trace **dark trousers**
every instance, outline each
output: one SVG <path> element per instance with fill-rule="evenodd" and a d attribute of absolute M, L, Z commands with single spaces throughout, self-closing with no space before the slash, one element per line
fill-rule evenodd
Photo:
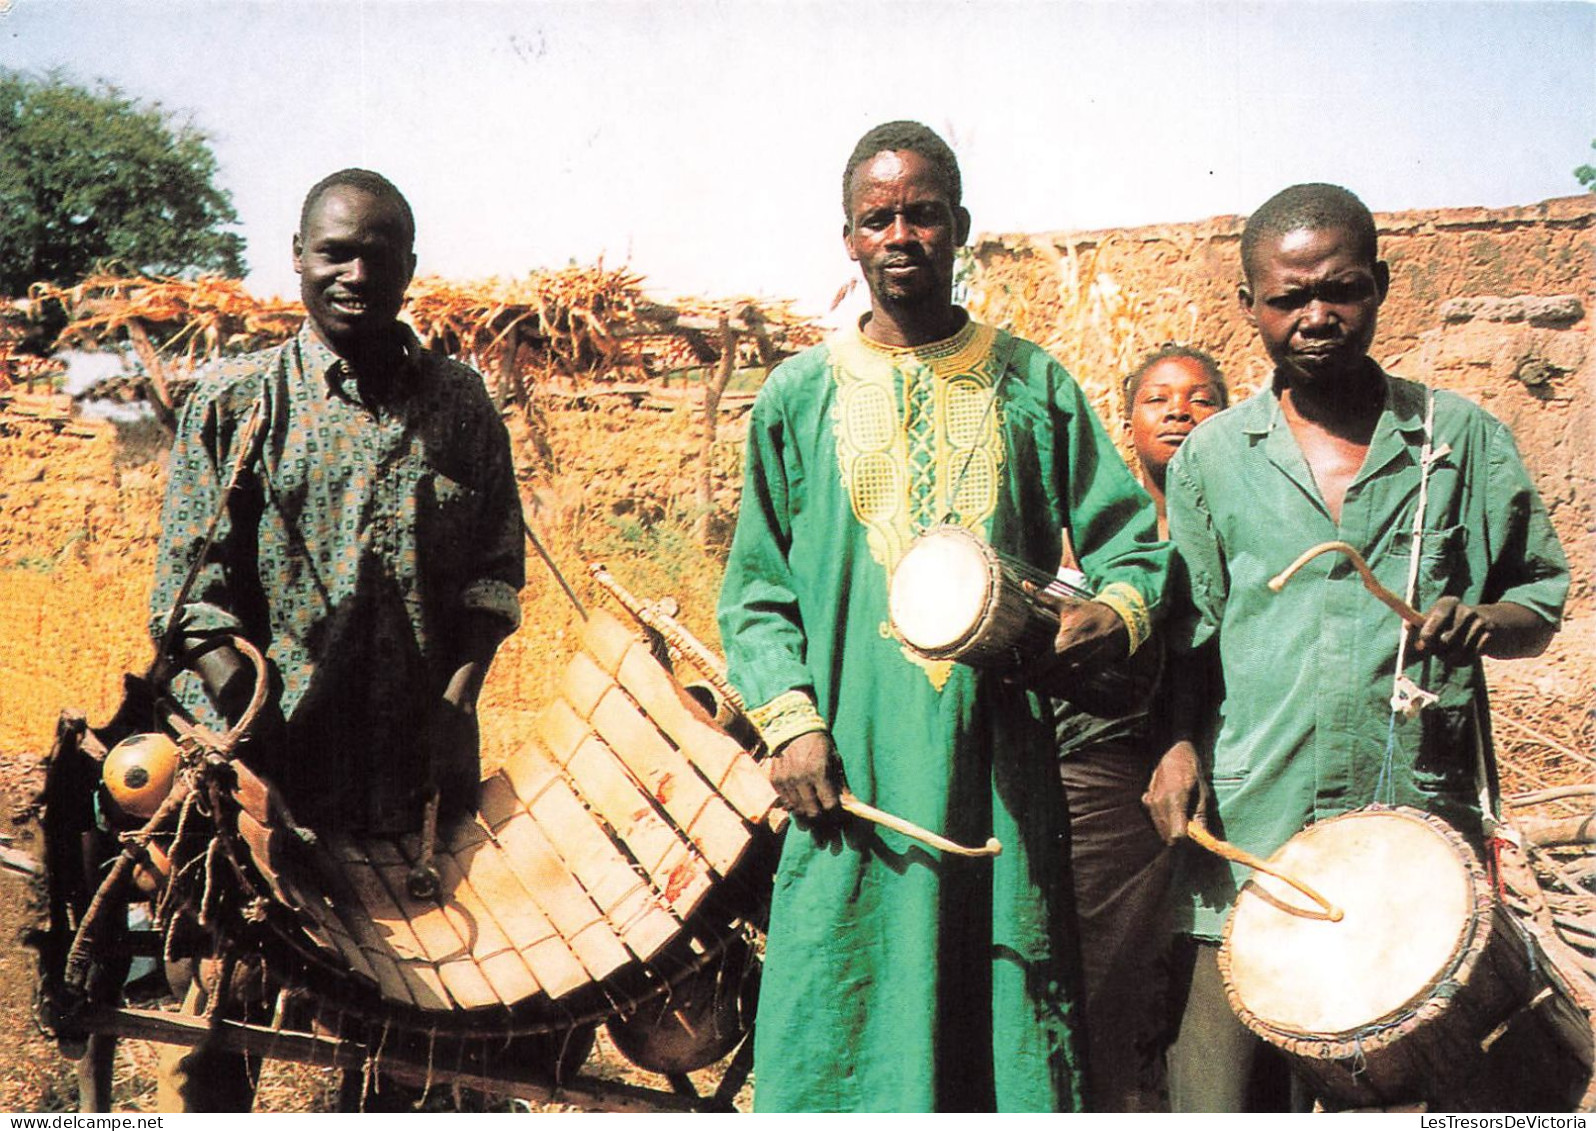
<path fill-rule="evenodd" d="M 1245 1027 L 1231 1010 L 1218 966 L 1219 943 L 1183 936 L 1177 943 L 1177 966 L 1189 970 L 1189 976 L 1176 979 L 1185 983 L 1186 993 L 1176 1038 L 1168 1053 L 1170 1110 L 1180 1113 L 1249 1112 L 1303 1112 L 1311 1110 L 1311 1098 L 1290 1070 L 1284 1056 Z"/>
<path fill-rule="evenodd" d="M 1166 1111 L 1163 1053 L 1170 1036 L 1168 988 L 1170 853 L 1154 828 L 1141 802 L 1155 759 L 1133 739 L 1072 750 L 1060 763 L 1070 814 L 1070 855 L 1082 962 L 1089 1106 L 1097 1112 Z"/>

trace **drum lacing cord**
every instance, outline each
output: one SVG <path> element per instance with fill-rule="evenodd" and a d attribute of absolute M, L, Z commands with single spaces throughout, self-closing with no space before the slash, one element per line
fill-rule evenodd
<path fill-rule="evenodd" d="M 1428 390 L 1420 456 L 1420 478 L 1410 537 L 1410 556 L 1403 609 L 1398 610 L 1405 622 L 1399 625 L 1397 651 L 1390 704 L 1391 712 L 1381 768 L 1374 796 L 1375 804 L 1395 805 L 1395 778 L 1396 726 L 1399 715 L 1408 720 L 1439 701 L 1437 695 L 1419 686 L 1405 674 L 1409 644 L 1409 626 L 1422 627 L 1423 619 L 1413 607 L 1416 598 L 1427 505 L 1429 479 L 1433 465 L 1452 452 L 1449 444 L 1434 445 L 1435 391 Z M 1484 723 L 1476 702 L 1470 705 L 1475 715 L 1474 735 L 1475 783 L 1488 851 L 1487 867 L 1499 890 L 1501 882 L 1499 855 L 1501 849 L 1496 830 L 1499 822 L 1498 801 L 1492 786 L 1484 741 Z"/>
<path fill-rule="evenodd" d="M 1531 989 L 1538 984 L 1540 988 L 1532 993 L 1527 991 L 1518 1006 L 1497 1024 L 1479 1043 L 1480 1050 L 1486 1051 L 1502 1037 L 1519 1017 L 1534 1009 L 1556 992 L 1556 986 L 1549 974 L 1541 971 L 1537 957 L 1538 945 L 1533 934 L 1517 915 L 1510 912 L 1500 917 L 1510 922 L 1521 944 L 1527 963 L 1527 973 Z"/>
<path fill-rule="evenodd" d="M 1364 1037 L 1368 1035 L 1367 1030 L 1360 1030 L 1353 1035 L 1354 1054 L 1351 1060 L 1350 1075 L 1354 1081 L 1367 1072 L 1367 1059 L 1363 1044 Z"/>
<path fill-rule="evenodd" d="M 1432 464 L 1450 453 L 1450 445 L 1443 444 L 1440 448 L 1433 448 L 1433 435 L 1435 400 L 1434 390 L 1429 390 L 1427 399 L 1420 456 L 1420 479 L 1410 538 L 1410 558 L 1405 590 L 1405 602 L 1410 609 L 1416 597 L 1419 568 L 1422 557 L 1424 522 L 1426 516 L 1428 487 Z M 1393 717 L 1399 713 L 1409 719 L 1422 709 L 1437 702 L 1437 696 L 1421 688 L 1405 675 L 1409 633 L 1406 624 L 1400 627 L 1391 701 Z"/>
<path fill-rule="evenodd" d="M 1413 606 L 1422 556 L 1424 524 L 1427 508 L 1428 484 L 1433 464 L 1451 452 L 1450 445 L 1433 446 L 1435 396 L 1433 390 L 1428 392 L 1419 461 L 1420 483 L 1410 531 L 1410 553 L 1404 598 L 1396 595 L 1382 585 L 1357 549 L 1344 541 L 1329 541 L 1310 548 L 1267 583 L 1275 593 L 1309 560 L 1331 550 L 1345 555 L 1359 575 L 1366 589 L 1400 616 L 1387 736 L 1373 798 L 1376 805 L 1390 806 L 1395 803 L 1395 777 L 1396 726 L 1398 717 L 1409 718 L 1438 701 L 1438 696 L 1422 688 L 1406 675 L 1409 629 L 1422 626 L 1425 617 Z"/>
<path fill-rule="evenodd" d="M 1008 375 L 1010 362 L 1018 339 L 1009 336 L 998 364 L 989 399 L 975 430 L 977 440 L 983 434 L 990 420 L 994 418 L 1001 388 Z M 955 478 L 951 490 L 945 497 L 947 509 L 937 525 L 953 524 L 960 491 L 978 449 L 973 442 L 966 452 L 959 473 Z M 915 530 L 915 535 L 924 532 Z"/>
<path fill-rule="evenodd" d="M 1390 1020 L 1361 1027 L 1352 1032 L 1353 1055 L 1350 1059 L 1350 1075 L 1355 1080 L 1367 1071 L 1367 1056 L 1364 1043 L 1409 1023 L 1412 1017 L 1397 1017 Z M 1449 977 L 1434 986 L 1429 993 L 1431 999 L 1447 1000 L 1456 996 L 1464 987 L 1455 977 Z"/>
<path fill-rule="evenodd" d="M 1405 615 L 1398 627 L 1398 639 L 1390 705 L 1391 711 L 1381 769 L 1374 797 L 1376 803 L 1395 804 L 1395 777 L 1396 725 L 1398 718 L 1411 719 L 1423 709 L 1438 702 L 1438 696 L 1419 686 L 1405 674 L 1411 626 L 1418 627 L 1424 622 L 1421 616 L 1416 622 Z M 1420 477 L 1410 536 L 1410 551 L 1404 603 L 1412 612 L 1417 593 L 1419 569 L 1422 558 L 1424 525 L 1427 509 L 1428 485 L 1433 463 L 1450 453 L 1450 444 L 1434 448 L 1435 392 L 1428 389 L 1419 461 Z"/>

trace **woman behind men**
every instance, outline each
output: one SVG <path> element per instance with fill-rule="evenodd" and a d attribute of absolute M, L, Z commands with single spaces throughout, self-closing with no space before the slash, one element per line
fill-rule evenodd
<path fill-rule="evenodd" d="M 1101 1111 L 1167 1111 L 1162 1054 L 1169 1037 L 1168 970 L 1170 856 L 1164 839 L 1148 812 L 1158 798 L 1174 795 L 1159 787 L 1160 758 L 1169 745 L 1161 740 L 1156 708 L 1122 719 L 1107 720 L 1087 715 L 1060 701 L 1055 714 L 1063 780 L 1070 809 L 1071 851 L 1084 983 L 1090 1108 Z M 1168 345 L 1148 356 L 1124 383 L 1125 412 L 1140 478 L 1158 507 L 1160 533 L 1166 536 L 1164 482 L 1168 462 L 1194 426 L 1226 406 L 1229 394 L 1217 364 L 1207 353 Z"/>

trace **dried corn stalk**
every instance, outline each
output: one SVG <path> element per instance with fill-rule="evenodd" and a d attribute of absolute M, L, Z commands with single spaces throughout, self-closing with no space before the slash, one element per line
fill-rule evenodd
<path fill-rule="evenodd" d="M 168 357 L 211 357 L 269 346 L 293 334 L 304 316 L 301 304 L 280 299 L 260 300 L 250 294 L 239 280 L 207 275 L 192 280 L 164 277 L 122 277 L 94 274 L 72 288 L 40 283 L 31 290 L 35 301 L 59 301 L 72 319 L 58 339 L 58 346 L 94 349 L 120 344 L 132 325 L 138 324 L 159 343 L 161 352 Z"/>
<path fill-rule="evenodd" d="M 485 374 L 499 402 L 533 410 L 532 391 L 553 381 L 578 386 L 584 381 L 649 380 L 672 372 L 717 365 L 722 338 L 714 331 L 724 317 L 737 332 L 735 366 L 768 365 L 820 339 L 821 330 L 782 301 L 686 299 L 667 305 L 645 297 L 640 274 L 599 266 L 532 272 L 521 278 L 456 282 L 433 276 L 412 281 L 406 315 L 426 343 L 469 362 Z M 103 380 L 79 396 L 83 399 L 144 400 L 169 426 L 199 367 L 220 355 L 268 347 L 291 337 L 305 317 L 300 303 L 253 298 L 238 280 L 206 276 L 194 280 L 96 275 L 74 287 L 36 286 L 32 301 L 61 303 L 71 319 L 57 344 L 88 349 L 132 346 L 144 371 Z"/>
<path fill-rule="evenodd" d="M 83 391 L 81 399 L 146 400 L 167 427 L 174 425 L 176 411 L 198 367 L 219 356 L 269 346 L 290 336 L 304 317 L 300 305 L 277 299 L 262 301 L 249 294 L 239 280 L 213 276 L 184 279 L 169 277 L 122 277 L 96 273 L 71 288 L 37 283 L 30 292 L 35 303 L 58 302 L 71 319 L 56 341 L 57 348 L 102 349 L 131 345 L 144 369 L 143 375 L 124 375 Z"/>

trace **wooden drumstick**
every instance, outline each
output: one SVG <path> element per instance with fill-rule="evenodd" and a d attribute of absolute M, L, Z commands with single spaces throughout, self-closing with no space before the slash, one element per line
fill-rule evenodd
<path fill-rule="evenodd" d="M 1348 543 L 1341 541 L 1328 541 L 1315 546 L 1304 552 L 1291 565 L 1266 583 L 1271 591 L 1279 592 L 1287 581 L 1304 565 L 1313 558 L 1327 552 L 1339 552 L 1346 556 L 1358 572 L 1366 588 L 1377 598 L 1393 610 L 1406 622 L 1415 627 L 1422 627 L 1425 617 L 1379 582 L 1360 553 Z"/>
<path fill-rule="evenodd" d="M 1286 874 L 1243 849 L 1213 836 L 1199 818 L 1194 817 L 1187 823 L 1187 836 L 1200 846 L 1221 857 L 1274 877 L 1291 886 L 1324 909 L 1320 911 L 1292 907 L 1284 903 L 1277 904 L 1281 909 L 1304 918 L 1325 919 L 1332 922 L 1340 922 L 1344 917 L 1344 911 L 1306 884 Z"/>
<path fill-rule="evenodd" d="M 892 830 L 928 846 L 936 848 L 945 853 L 968 857 L 995 857 L 1001 854 L 1002 846 L 996 838 L 988 838 L 984 847 L 974 848 L 959 844 L 903 819 L 862 802 L 845 787 L 839 796 L 842 809 L 852 815 Z"/>
<path fill-rule="evenodd" d="M 596 581 L 612 593 L 629 612 L 646 626 L 655 630 L 699 667 L 703 675 L 734 711 L 742 714 L 745 709 L 742 697 L 728 679 L 724 663 L 677 621 L 656 607 L 646 605 L 620 586 L 601 563 L 591 563 L 588 569 Z M 995 857 L 1002 852 L 1001 842 L 990 837 L 984 846 L 976 848 L 961 845 L 903 819 L 862 802 L 845 787 L 840 794 L 840 807 L 852 815 L 897 832 L 916 841 L 949 854 L 971 857 Z M 774 832 L 785 828 L 786 816 L 778 809 L 773 811 L 768 823 Z"/>

